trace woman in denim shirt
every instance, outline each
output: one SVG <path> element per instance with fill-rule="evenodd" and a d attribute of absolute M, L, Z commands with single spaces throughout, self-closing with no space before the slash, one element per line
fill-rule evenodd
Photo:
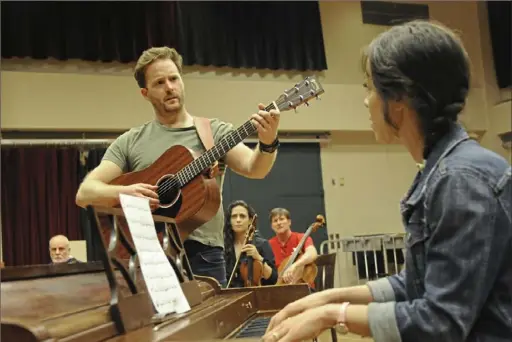
<path fill-rule="evenodd" d="M 363 58 L 367 92 L 364 103 L 369 110 L 372 128 L 379 143 L 388 143 L 398 137 L 420 168 L 410 189 L 401 202 L 401 213 L 406 233 L 406 255 L 405 268 L 401 273 L 360 286 L 328 290 L 311 295 L 289 305 L 273 317 L 264 337 L 265 341 L 299 341 L 315 337 L 323 330 L 332 327 L 373 338 L 375 342 L 394 341 L 444 341 L 457 342 L 512 341 L 512 273 L 511 166 L 506 160 L 470 139 L 457 120 L 465 104 L 470 85 L 470 62 L 461 41 L 448 29 L 440 25 L 424 21 L 415 21 L 390 28 L 370 44 Z"/>

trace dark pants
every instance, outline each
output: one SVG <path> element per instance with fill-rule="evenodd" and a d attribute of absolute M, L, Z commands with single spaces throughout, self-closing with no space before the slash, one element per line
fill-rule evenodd
<path fill-rule="evenodd" d="M 194 275 L 213 277 L 220 283 L 221 287 L 225 287 L 227 283 L 226 274 L 226 266 L 224 256 L 224 250 L 219 247 L 213 247 L 204 245 L 196 241 L 191 240 L 187 240 L 184 245 L 191 268 Z"/>

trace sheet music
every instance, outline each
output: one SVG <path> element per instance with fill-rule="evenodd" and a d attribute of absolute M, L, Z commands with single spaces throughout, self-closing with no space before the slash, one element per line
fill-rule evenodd
<path fill-rule="evenodd" d="M 122 194 L 120 194 L 120 201 L 135 247 L 137 251 L 143 277 L 146 283 L 151 298 L 157 312 L 163 314 L 175 312 L 180 313 L 191 310 L 189 304 L 181 288 L 179 280 L 174 270 L 168 260 L 162 248 L 158 239 L 148 199 Z"/>

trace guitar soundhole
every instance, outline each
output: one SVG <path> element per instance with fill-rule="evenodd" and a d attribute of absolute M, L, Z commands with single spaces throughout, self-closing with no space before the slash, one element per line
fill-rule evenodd
<path fill-rule="evenodd" d="M 179 182 L 174 175 L 165 175 L 158 180 L 156 184 L 158 187 L 157 194 L 158 192 L 160 203 L 160 208 L 168 208 L 174 205 L 179 198 L 181 194 L 181 190 L 179 186 Z"/>

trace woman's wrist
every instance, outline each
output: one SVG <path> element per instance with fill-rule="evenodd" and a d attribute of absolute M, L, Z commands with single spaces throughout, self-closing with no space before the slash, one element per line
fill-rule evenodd
<path fill-rule="evenodd" d="M 329 327 L 333 327 L 338 324 L 338 320 L 340 315 L 340 309 L 342 304 L 328 304 L 324 305 L 325 310 L 322 310 L 323 315 L 322 316 L 322 320 L 324 324 L 324 326 Z"/>
<path fill-rule="evenodd" d="M 373 301 L 370 289 L 365 285 L 361 286 L 356 286 L 341 288 L 334 290 L 337 292 L 332 296 L 336 298 L 332 302 L 342 303 L 347 301 L 356 304 L 368 304 Z"/>

